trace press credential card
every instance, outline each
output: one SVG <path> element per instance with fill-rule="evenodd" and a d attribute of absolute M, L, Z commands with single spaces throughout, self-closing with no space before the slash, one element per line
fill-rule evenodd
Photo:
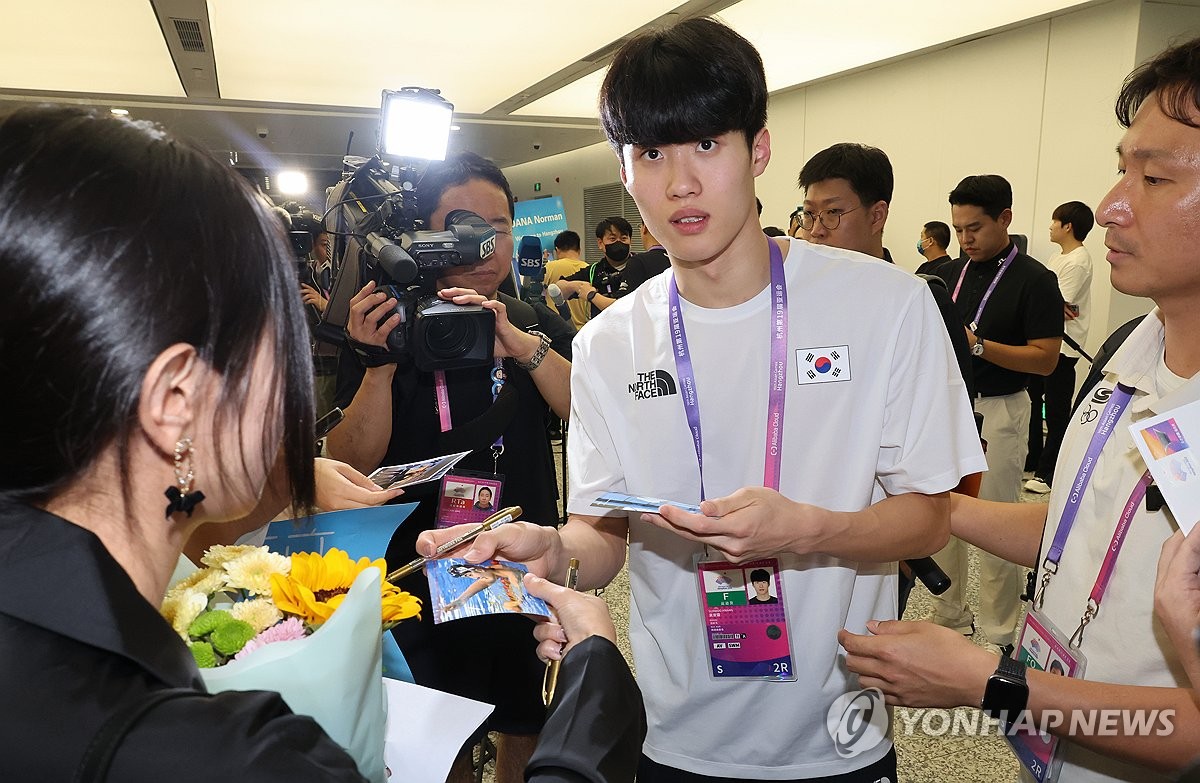
<path fill-rule="evenodd" d="M 1136 422 L 1129 427 L 1132 437 L 1181 530 L 1187 534 L 1200 518 L 1200 457 L 1192 443 L 1200 444 L 1200 402 L 1195 402 L 1160 415 Z"/>

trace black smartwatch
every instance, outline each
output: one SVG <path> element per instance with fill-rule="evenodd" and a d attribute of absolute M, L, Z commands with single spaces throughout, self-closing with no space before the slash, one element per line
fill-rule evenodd
<path fill-rule="evenodd" d="M 1016 720 L 1019 713 L 1026 708 L 1028 700 L 1028 686 L 1026 680 L 1026 666 L 1021 662 L 1002 656 L 996 671 L 988 680 L 980 709 L 991 718 L 1004 719 L 1010 723 Z"/>
<path fill-rule="evenodd" d="M 592 290 L 594 291 L 589 292 L 586 297 L 586 301 L 588 304 L 592 304 L 593 300 L 599 293 L 597 290 Z"/>

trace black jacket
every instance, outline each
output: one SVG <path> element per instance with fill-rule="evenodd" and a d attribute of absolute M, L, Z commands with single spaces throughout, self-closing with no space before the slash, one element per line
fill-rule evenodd
<path fill-rule="evenodd" d="M 108 717 L 165 688 L 192 688 L 196 695 L 164 702 L 139 721 L 121 743 L 109 771 L 109 780 L 127 782 L 240 780 L 253 781 L 361 781 L 352 760 L 310 718 L 293 715 L 277 693 L 237 691 L 208 696 L 187 647 L 147 601 L 93 533 L 51 514 L 23 506 L 0 506 L 0 779 L 7 781 L 71 781 L 87 746 Z"/>
<path fill-rule="evenodd" d="M 362 781 L 352 761 L 310 718 L 293 715 L 276 692 L 206 693 L 193 659 L 178 636 L 144 598 L 94 534 L 51 514 L 25 506 L 0 503 L 0 779 L 7 783 L 71 781 L 89 744 L 110 717 L 166 689 L 192 689 L 194 694 L 162 702 L 136 723 L 117 748 L 107 779 L 124 783 L 175 781 Z M 549 721 L 527 775 L 532 781 L 631 781 L 646 730 L 640 695 L 621 654 L 605 639 L 588 639 L 565 659 Z"/>

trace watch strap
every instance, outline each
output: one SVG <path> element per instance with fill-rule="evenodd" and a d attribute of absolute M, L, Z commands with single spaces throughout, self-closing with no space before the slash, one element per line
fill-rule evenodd
<path fill-rule="evenodd" d="M 536 336 L 540 338 L 540 344 L 528 362 L 522 362 L 514 357 L 514 360 L 518 367 L 528 372 L 531 372 L 539 367 L 550 350 L 552 341 L 546 334 L 536 330 L 530 330 L 528 334 Z"/>

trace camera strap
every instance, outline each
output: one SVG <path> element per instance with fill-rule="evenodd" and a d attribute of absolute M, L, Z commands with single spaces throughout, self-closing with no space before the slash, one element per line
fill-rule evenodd
<path fill-rule="evenodd" d="M 453 424 L 449 401 L 448 388 L 444 370 L 435 370 L 434 376 L 436 404 L 439 416 L 440 428 L 442 433 L 448 432 L 453 428 Z M 502 358 L 497 357 L 489 376 L 491 386 L 492 400 L 494 409 L 504 387 L 506 379 Z M 498 458 L 504 453 L 503 436 L 503 427 L 498 432 L 497 436 L 491 447 L 493 458 L 494 473 L 498 473 Z"/>

